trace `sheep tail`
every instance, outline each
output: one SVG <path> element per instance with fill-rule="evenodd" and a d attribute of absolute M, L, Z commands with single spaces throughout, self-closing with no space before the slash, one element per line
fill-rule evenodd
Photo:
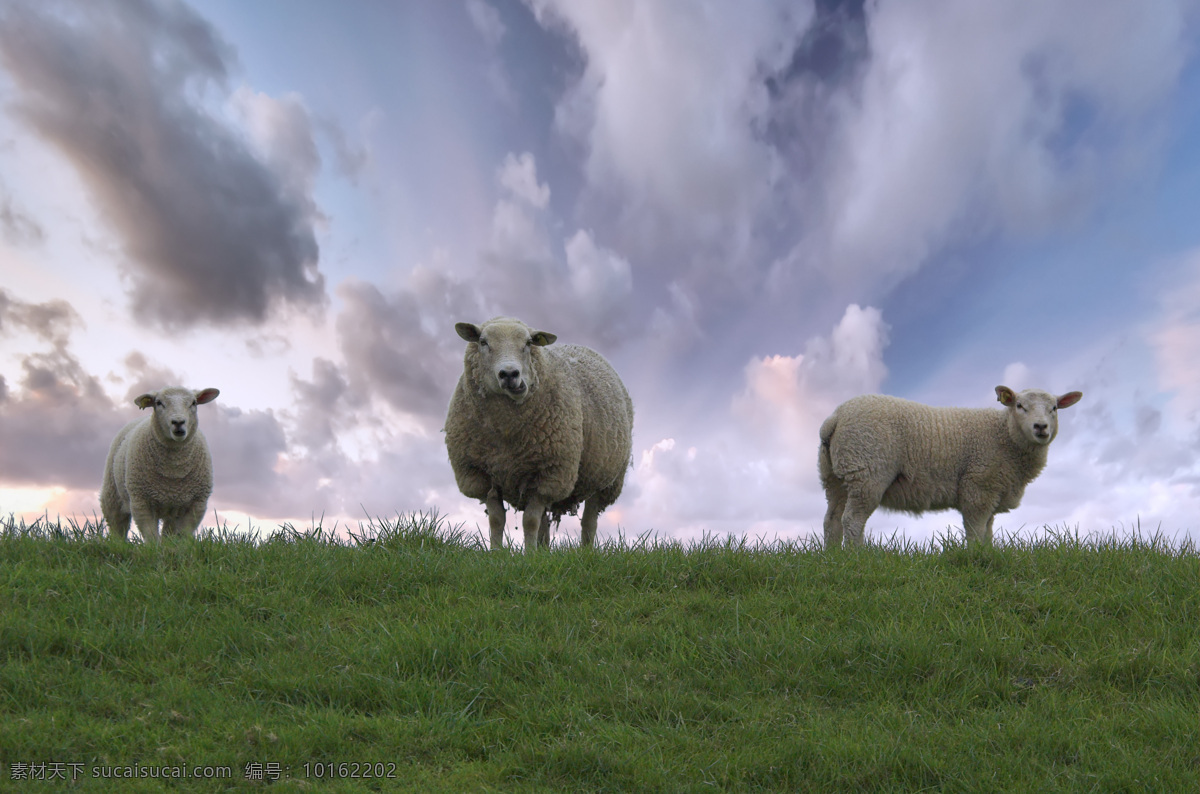
<path fill-rule="evenodd" d="M 818 463 L 819 475 L 823 485 L 828 485 L 832 476 L 832 462 L 830 448 L 830 442 L 837 425 L 836 413 L 826 419 L 820 429 L 820 442 L 818 454 Z"/>
<path fill-rule="evenodd" d="M 824 421 L 819 431 L 821 448 L 825 451 L 824 454 L 828 455 L 828 450 L 832 436 L 836 430 L 837 422 L 837 417 L 836 412 Z"/>

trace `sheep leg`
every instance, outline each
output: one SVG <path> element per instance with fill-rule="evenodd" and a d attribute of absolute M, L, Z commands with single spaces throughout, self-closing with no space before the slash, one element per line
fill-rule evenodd
<path fill-rule="evenodd" d="M 194 537 L 203 517 L 207 504 L 207 500 L 195 502 L 184 515 L 176 521 L 171 521 L 170 533 L 190 537 Z M 168 522 L 164 520 L 163 533 L 165 537 L 168 533 Z"/>
<path fill-rule="evenodd" d="M 158 518 L 146 503 L 135 500 L 131 500 L 130 510 L 134 524 L 142 535 L 144 541 L 158 543 L 160 539 L 158 523 Z"/>
<path fill-rule="evenodd" d="M 962 512 L 965 532 L 968 545 L 983 543 L 987 545 L 991 545 L 992 533 L 992 524 L 994 520 L 994 510 L 977 506 L 964 506 Z"/>
<path fill-rule="evenodd" d="M 108 524 L 110 537 L 114 537 L 119 538 L 124 541 L 128 541 L 128 533 L 130 528 L 131 516 L 129 512 L 123 510 L 119 510 L 104 514 Z"/>
<path fill-rule="evenodd" d="M 597 527 L 597 522 L 600 511 L 596 506 L 596 502 L 592 500 L 587 500 L 585 504 L 584 512 L 581 518 L 581 545 L 587 547 L 591 547 L 594 543 Z"/>
<path fill-rule="evenodd" d="M 497 488 L 493 486 L 488 493 L 486 500 L 486 511 L 488 516 L 490 535 L 491 550 L 502 550 L 504 546 L 505 510 L 503 501 Z"/>
<path fill-rule="evenodd" d="M 826 486 L 826 492 L 828 507 L 824 520 L 824 549 L 841 548 L 843 541 L 843 518 L 846 508 L 847 496 L 845 488 L 839 480 L 833 480 Z"/>
<path fill-rule="evenodd" d="M 537 542 L 539 546 L 548 547 L 550 542 L 549 536 L 550 532 L 550 521 L 548 508 L 543 511 L 539 529 Z"/>
<path fill-rule="evenodd" d="M 841 521 L 845 540 L 856 546 L 863 546 L 866 521 L 879 506 L 884 489 L 871 488 L 868 484 L 852 483 L 845 485 L 845 506 Z"/>
<path fill-rule="evenodd" d="M 123 540 L 127 540 L 131 517 L 129 510 L 124 505 L 110 473 L 106 468 L 104 483 L 101 490 L 100 501 L 102 514 L 108 526 L 110 537 L 118 537 Z"/>
<path fill-rule="evenodd" d="M 546 506 L 538 496 L 534 495 L 528 501 L 522 517 L 524 534 L 525 549 L 526 555 L 535 553 L 540 528 L 543 522 L 542 520 L 546 511 Z"/>

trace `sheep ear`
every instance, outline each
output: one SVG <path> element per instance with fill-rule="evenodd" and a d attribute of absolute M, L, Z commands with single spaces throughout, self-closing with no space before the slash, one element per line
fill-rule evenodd
<path fill-rule="evenodd" d="M 996 387 L 995 390 L 999 402 L 1006 406 L 1010 407 L 1016 403 L 1016 396 L 1012 389 L 1002 385 Z"/>
<path fill-rule="evenodd" d="M 552 344 L 557 340 L 557 336 L 553 333 L 542 331 L 535 331 L 531 336 L 532 343 L 539 346 L 544 346 Z"/>
<path fill-rule="evenodd" d="M 153 406 L 156 398 L 156 393 L 146 393 L 135 398 L 134 402 L 139 408 L 144 409 Z"/>
<path fill-rule="evenodd" d="M 205 404 L 210 402 L 216 398 L 219 394 L 219 390 L 215 388 L 207 388 L 194 393 L 197 404 Z"/>
<path fill-rule="evenodd" d="M 463 322 L 455 323 L 455 330 L 459 336 L 468 342 L 478 342 L 480 335 L 480 329 L 474 324 Z"/>
<path fill-rule="evenodd" d="M 1078 391 L 1074 391 L 1064 394 L 1057 398 L 1057 408 L 1061 409 L 1069 407 L 1078 402 L 1082 397 L 1082 392 Z"/>

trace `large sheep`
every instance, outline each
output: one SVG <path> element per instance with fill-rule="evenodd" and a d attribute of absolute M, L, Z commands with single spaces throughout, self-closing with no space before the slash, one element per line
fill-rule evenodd
<path fill-rule="evenodd" d="M 1046 463 L 1048 446 L 1057 434 L 1057 410 L 1073 405 L 1083 397 L 1077 390 L 1058 396 L 1032 389 L 1016 393 L 1003 385 L 994 390 L 1005 410 L 932 407 L 890 396 L 868 395 L 853 398 L 839 406 L 820 428 L 819 471 L 829 504 L 824 523 L 825 548 L 841 547 L 844 535 L 848 542 L 862 544 L 865 523 L 877 507 L 919 515 L 926 511 L 956 509 L 961 512 L 968 543 L 992 541 L 994 515 L 1018 507 L 1026 486 L 1040 474 Z"/>
<path fill-rule="evenodd" d="M 619 376 L 599 353 L 577 344 L 547 348 L 558 339 L 555 334 L 534 330 L 514 318 L 496 317 L 480 326 L 457 322 L 455 331 L 468 342 L 464 358 L 464 369 L 451 400 L 444 429 L 449 457 L 461 493 L 486 504 L 492 549 L 503 548 L 505 501 L 523 513 L 525 551 L 532 553 L 537 545 L 548 545 L 550 520 L 557 522 L 563 513 L 575 513 L 583 502 L 581 544 L 593 544 L 599 514 L 619 498 L 631 459 L 633 404 Z"/>
<path fill-rule="evenodd" d="M 220 392 L 214 388 L 195 391 L 179 387 L 170 387 L 157 392 L 142 394 L 133 401 L 140 408 L 154 407 L 152 415 L 130 422 L 115 437 L 106 461 L 100 501 L 103 514 L 112 535 L 127 539 L 131 517 L 146 541 L 159 541 L 159 519 L 162 519 L 162 535 L 193 535 L 203 517 L 212 488 L 212 463 L 205 439 L 198 427 L 197 406 L 214 400 Z"/>

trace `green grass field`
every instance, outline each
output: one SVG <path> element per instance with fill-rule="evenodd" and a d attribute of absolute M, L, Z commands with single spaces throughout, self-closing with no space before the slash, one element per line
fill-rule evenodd
<path fill-rule="evenodd" d="M 799 544 L 621 542 L 590 550 L 559 548 L 534 556 L 486 552 L 478 538 L 427 515 L 372 523 L 345 540 L 284 529 L 258 542 L 215 531 L 156 547 L 110 541 L 90 526 L 0 523 L 0 791 L 33 791 L 67 787 L 80 791 L 236 790 L 431 791 L 1197 791 L 1200 787 L 1200 556 L 1194 543 L 1131 537 L 1085 540 L 1063 532 L 971 550 L 950 539 L 831 553 Z M 224 779 L 112 779 L 100 775 L 206 773 L 200 766 L 227 767 Z"/>

